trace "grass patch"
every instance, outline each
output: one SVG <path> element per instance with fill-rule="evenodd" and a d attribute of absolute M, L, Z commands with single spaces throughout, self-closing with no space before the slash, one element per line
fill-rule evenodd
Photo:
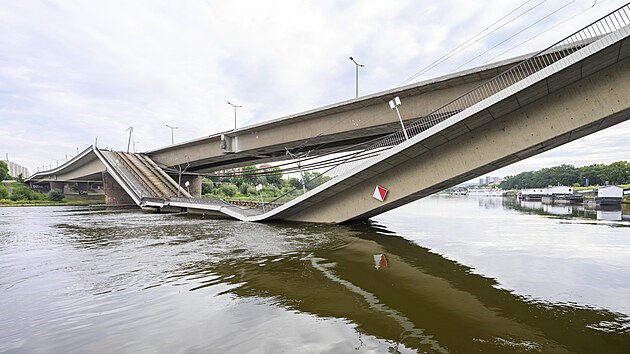
<path fill-rule="evenodd" d="M 0 199 L 0 206 L 80 206 L 98 204 L 105 204 L 105 195 L 65 195 L 64 200 L 59 202 L 55 202 L 47 200 L 19 200 L 15 201 L 8 199 Z"/>

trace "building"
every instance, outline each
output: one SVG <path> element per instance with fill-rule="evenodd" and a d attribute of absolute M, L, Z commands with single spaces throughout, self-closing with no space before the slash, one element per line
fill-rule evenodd
<path fill-rule="evenodd" d="M 21 174 L 23 178 L 27 178 L 29 175 L 28 169 L 22 166 L 12 162 L 7 159 L 5 161 L 7 165 L 9 175 L 15 178 L 16 178 Z"/>
<path fill-rule="evenodd" d="M 597 192 L 596 203 L 599 205 L 620 205 L 623 195 L 623 188 L 616 186 L 606 186 L 598 189 Z"/>
<path fill-rule="evenodd" d="M 487 185 L 496 184 L 500 183 L 502 179 L 498 177 L 497 177 L 485 176 L 487 177 L 480 178 L 479 181 L 479 185 Z"/>

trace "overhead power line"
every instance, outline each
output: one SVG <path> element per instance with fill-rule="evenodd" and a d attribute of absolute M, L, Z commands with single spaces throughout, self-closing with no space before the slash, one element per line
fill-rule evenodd
<path fill-rule="evenodd" d="M 477 39 L 477 37 L 517 11 L 532 0 L 528 0 L 523 3 L 481 31 L 459 45 L 436 60 L 410 77 L 403 81 L 400 85 L 403 85 L 409 82 L 432 69 L 480 40 L 488 36 L 538 7 L 547 1 L 547 0 L 542 1 L 524 12 L 507 22 L 481 37 Z"/>

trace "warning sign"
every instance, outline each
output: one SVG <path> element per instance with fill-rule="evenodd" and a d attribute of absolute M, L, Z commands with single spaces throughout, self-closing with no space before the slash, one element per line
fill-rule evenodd
<path fill-rule="evenodd" d="M 384 201 L 386 196 L 388 192 L 388 190 L 382 187 L 377 185 L 374 191 L 373 197 L 378 200 L 382 202 Z"/>

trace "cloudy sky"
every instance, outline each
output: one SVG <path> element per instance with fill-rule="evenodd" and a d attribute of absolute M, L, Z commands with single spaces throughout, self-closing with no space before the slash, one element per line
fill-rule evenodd
<path fill-rule="evenodd" d="M 261 122 L 355 98 L 355 67 L 349 56 L 366 66 L 360 70 L 360 95 L 370 94 L 544 48 L 625 3 L 621 0 L 452 0 L 432 1 L 416 0 L 298 1 L 127 0 L 115 1 L 58 1 L 0 0 L 0 153 L 9 155 L 9 159 L 34 171 L 63 162 L 98 139 L 98 146 L 126 150 L 129 127 L 133 127 L 137 151 L 146 151 L 170 144 L 171 131 L 166 125 L 177 126 L 175 142 L 181 142 L 234 128 L 234 111 L 227 101 L 244 106 L 238 110 L 238 127 Z M 492 173 L 499 176 L 566 163 L 581 165 L 630 159 L 629 122 Z M 430 70 L 426 68 L 459 46 L 456 54 Z"/>

